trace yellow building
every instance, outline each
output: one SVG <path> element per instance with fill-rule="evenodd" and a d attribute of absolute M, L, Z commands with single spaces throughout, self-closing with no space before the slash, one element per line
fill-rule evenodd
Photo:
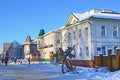
<path fill-rule="evenodd" d="M 41 57 L 40 61 L 46 62 L 50 62 L 50 55 L 51 53 L 54 54 L 56 53 L 56 51 L 60 46 L 61 48 L 61 44 L 60 40 L 61 42 L 60 33 L 59 31 L 53 31 L 51 32 L 50 32 L 44 35 L 38 37 L 37 40 L 37 48 L 40 52 L 41 53 Z"/>

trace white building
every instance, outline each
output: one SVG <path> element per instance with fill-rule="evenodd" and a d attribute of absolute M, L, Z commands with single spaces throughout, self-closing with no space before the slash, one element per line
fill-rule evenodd
<path fill-rule="evenodd" d="M 109 47 L 110 48 L 114 51 L 113 54 L 115 54 L 116 48 L 120 46 L 120 14 L 110 10 L 93 10 L 86 12 L 82 14 L 74 13 L 71 14 L 69 18 L 65 28 L 64 27 L 61 33 L 62 35 L 62 41 L 64 45 L 63 48 L 67 48 L 67 46 L 71 46 L 76 45 L 76 49 L 75 50 L 76 54 L 76 58 L 73 60 L 87 60 L 89 61 L 94 60 L 94 56 L 103 53 L 101 54 L 107 55 L 107 51 Z"/>
<path fill-rule="evenodd" d="M 74 52 L 73 52 L 76 56 L 76 58 L 71 60 L 79 60 L 80 62 L 93 61 L 95 55 L 98 55 L 102 53 L 102 54 L 107 55 L 107 51 L 109 47 L 110 48 L 113 50 L 113 54 L 115 54 L 116 48 L 119 47 L 120 47 L 120 13 L 114 12 L 116 11 L 108 10 L 91 10 L 81 14 L 77 13 L 73 13 L 71 14 L 65 27 L 59 30 L 61 35 L 60 34 L 61 46 L 65 51 L 69 45 L 70 46 L 72 47 L 74 45 L 76 46 Z M 55 38 L 49 38 L 48 42 L 49 42 L 53 41 L 54 44 L 56 44 L 53 39 Z M 44 42 L 45 45 L 47 42 Z"/>

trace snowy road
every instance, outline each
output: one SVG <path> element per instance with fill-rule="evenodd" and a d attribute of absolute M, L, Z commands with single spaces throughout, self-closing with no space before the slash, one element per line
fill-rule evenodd
<path fill-rule="evenodd" d="M 30 67 L 32 66 L 27 65 L 29 66 L 25 66 L 13 65 L 9 64 L 8 66 L 2 65 L 0 63 L 0 80 L 46 80 L 54 78 L 58 75 L 56 74 L 52 75 L 54 74 L 50 74 L 43 72 L 42 72 L 35 70 L 31 70 Z"/>

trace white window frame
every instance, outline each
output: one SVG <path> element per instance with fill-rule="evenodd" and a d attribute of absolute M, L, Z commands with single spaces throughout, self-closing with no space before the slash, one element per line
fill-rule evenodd
<path fill-rule="evenodd" d="M 66 41 L 67 35 L 66 37 L 66 32 L 64 35 L 64 41 Z"/>
<path fill-rule="evenodd" d="M 72 36 L 70 32 L 69 31 L 67 37 L 68 41 L 71 41 L 72 40 Z"/>
<path fill-rule="evenodd" d="M 118 37 L 118 27 L 117 26 L 113 26 L 113 37 Z"/>
<path fill-rule="evenodd" d="M 80 46 L 80 56 L 82 56 L 82 48 Z"/>
<path fill-rule="evenodd" d="M 89 56 L 89 47 L 84 48 L 86 49 L 86 56 Z"/>
<path fill-rule="evenodd" d="M 88 37 L 88 27 L 86 27 L 85 30 L 85 36 Z"/>
<path fill-rule="evenodd" d="M 116 54 L 116 49 L 120 46 L 117 45 L 115 46 L 114 47 L 114 54 Z"/>
<path fill-rule="evenodd" d="M 118 27 L 118 35 L 120 38 L 120 27 Z"/>
<path fill-rule="evenodd" d="M 101 37 L 105 37 L 106 35 L 106 27 L 103 25 L 102 24 L 101 29 Z M 102 28 L 102 27 L 104 27 L 104 31 Z"/>
<path fill-rule="evenodd" d="M 76 37 L 76 34 L 75 36 L 76 32 L 74 30 L 73 32 L 73 39 L 77 38 Z"/>
<path fill-rule="evenodd" d="M 78 34 L 80 39 L 82 36 L 82 29 L 79 29 Z"/>
<path fill-rule="evenodd" d="M 107 55 L 107 51 L 106 53 L 107 47 L 106 46 L 102 46 L 101 48 L 102 52 L 103 55 Z M 105 48 L 105 50 L 102 49 Z"/>
<path fill-rule="evenodd" d="M 38 48 L 40 48 L 40 41 L 38 41 Z"/>

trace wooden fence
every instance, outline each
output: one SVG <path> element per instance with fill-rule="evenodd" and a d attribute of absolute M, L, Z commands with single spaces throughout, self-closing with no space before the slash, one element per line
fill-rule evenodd
<path fill-rule="evenodd" d="M 39 58 L 35 57 L 34 57 L 30 59 L 30 62 L 38 62 L 39 60 Z M 29 61 L 29 58 L 27 58 L 25 59 Z"/>
<path fill-rule="evenodd" d="M 94 67 L 99 67 L 97 66 L 104 67 L 108 67 L 108 69 L 112 71 L 119 70 L 120 68 L 120 49 L 116 49 L 118 50 L 115 52 L 117 52 L 116 55 L 112 55 L 112 50 L 108 50 L 108 56 L 103 56 L 103 54 L 101 54 L 98 56 L 94 56 Z"/>

